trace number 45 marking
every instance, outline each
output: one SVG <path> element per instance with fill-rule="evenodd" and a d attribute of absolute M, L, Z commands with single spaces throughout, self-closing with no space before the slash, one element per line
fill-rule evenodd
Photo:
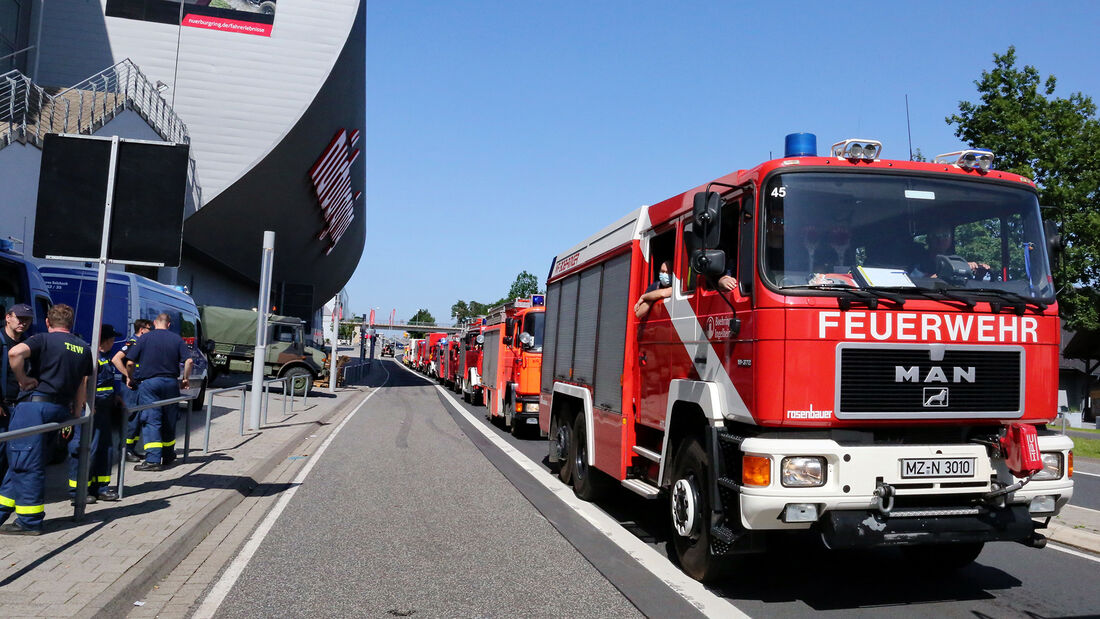
<path fill-rule="evenodd" d="M 784 198 L 786 195 L 786 187 L 784 186 L 774 187 L 770 195 L 773 197 Z"/>

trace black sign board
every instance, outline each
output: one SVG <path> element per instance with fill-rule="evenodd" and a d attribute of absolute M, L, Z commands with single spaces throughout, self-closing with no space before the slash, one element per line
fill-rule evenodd
<path fill-rule="evenodd" d="M 189 151 L 189 145 L 120 139 L 116 167 L 111 229 L 108 257 L 111 262 L 175 267 L 179 266 Z M 39 258 L 99 260 L 112 143 L 109 138 L 48 134 L 44 139 L 32 255 Z"/>

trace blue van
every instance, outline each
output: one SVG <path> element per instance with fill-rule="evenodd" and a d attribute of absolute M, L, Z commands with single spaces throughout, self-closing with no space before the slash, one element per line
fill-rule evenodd
<path fill-rule="evenodd" d="M 163 311 L 171 316 L 171 330 L 181 336 L 190 347 L 194 364 L 191 389 L 183 393 L 188 395 L 197 394 L 197 398 L 192 401 L 192 410 L 201 410 L 205 396 L 208 364 L 202 346 L 204 340 L 198 309 L 190 296 L 172 287 L 132 273 L 109 271 L 107 274 L 102 323 L 111 325 L 120 333 L 131 333 L 133 322 L 140 318 L 152 320 Z M 91 338 L 96 290 L 97 269 L 92 268 L 49 266 L 40 266 L 39 270 L 53 302 L 69 304 L 75 311 L 74 332 L 87 340 Z M 113 350 L 120 348 L 124 340 L 118 340 Z"/>
<path fill-rule="evenodd" d="M 46 283 L 33 263 L 28 262 L 18 253 L 13 250 L 13 244 L 7 240 L 0 240 L 0 315 L 4 315 L 12 305 L 22 303 L 30 305 L 34 310 L 35 315 L 31 333 L 45 331 L 45 317 L 52 303 Z"/>

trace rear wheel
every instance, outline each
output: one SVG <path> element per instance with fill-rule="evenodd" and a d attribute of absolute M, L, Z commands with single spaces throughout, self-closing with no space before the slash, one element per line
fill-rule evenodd
<path fill-rule="evenodd" d="M 596 501 L 611 489 L 611 478 L 601 471 L 588 464 L 587 430 L 584 415 L 577 415 L 574 421 L 572 434 L 573 438 L 570 454 L 570 459 L 573 469 L 573 486 L 575 494 L 580 498 L 587 501 Z"/>
<path fill-rule="evenodd" d="M 559 478 L 563 483 L 568 484 L 572 483 L 573 471 L 573 461 L 571 457 L 571 453 L 573 442 L 573 429 L 569 419 L 558 417 L 556 428 L 550 438 L 557 443 L 557 449 L 559 456 L 559 463 L 558 474 Z"/>
<path fill-rule="evenodd" d="M 711 508 L 707 491 L 709 484 L 709 458 L 699 439 L 693 436 L 681 444 L 674 457 L 669 502 L 671 513 L 671 543 L 683 571 L 693 578 L 703 582 L 711 582 L 723 576 L 728 570 L 728 562 L 710 553 L 711 533 L 709 527 Z"/>

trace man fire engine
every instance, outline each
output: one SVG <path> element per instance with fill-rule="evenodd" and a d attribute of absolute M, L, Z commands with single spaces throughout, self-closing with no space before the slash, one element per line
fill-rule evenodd
<path fill-rule="evenodd" d="M 542 353 L 545 318 L 544 295 L 533 295 L 532 298 L 519 299 L 496 307 L 489 311 L 483 333 L 483 377 L 484 401 L 487 408 L 487 417 L 493 421 L 500 421 L 518 437 L 527 426 L 537 427 L 539 406 L 539 382 L 542 365 Z"/>
<path fill-rule="evenodd" d="M 993 154 L 980 149 L 949 153 L 930 163 L 881 160 L 882 143 L 859 139 L 840 141 L 820 158 L 812 134 L 791 134 L 784 157 L 732 174 L 628 215 L 555 258 L 549 277 L 539 426 L 549 434 L 550 461 L 580 497 L 592 500 L 613 482 L 663 504 L 671 516 L 671 544 L 685 572 L 701 581 L 718 578 L 738 553 L 765 550 L 765 535 L 810 530 L 830 548 L 901 546 L 910 561 L 943 571 L 971 563 L 987 541 L 1013 541 L 1042 548 L 1045 522 L 1072 498 L 1072 441 L 1045 428 L 1056 413 L 1060 328 L 1048 258 L 1061 242 L 1042 222 L 1034 182 L 992 168 Z M 647 289 L 656 289 L 662 263 L 671 275 L 667 292 L 639 319 L 632 309 Z"/>

